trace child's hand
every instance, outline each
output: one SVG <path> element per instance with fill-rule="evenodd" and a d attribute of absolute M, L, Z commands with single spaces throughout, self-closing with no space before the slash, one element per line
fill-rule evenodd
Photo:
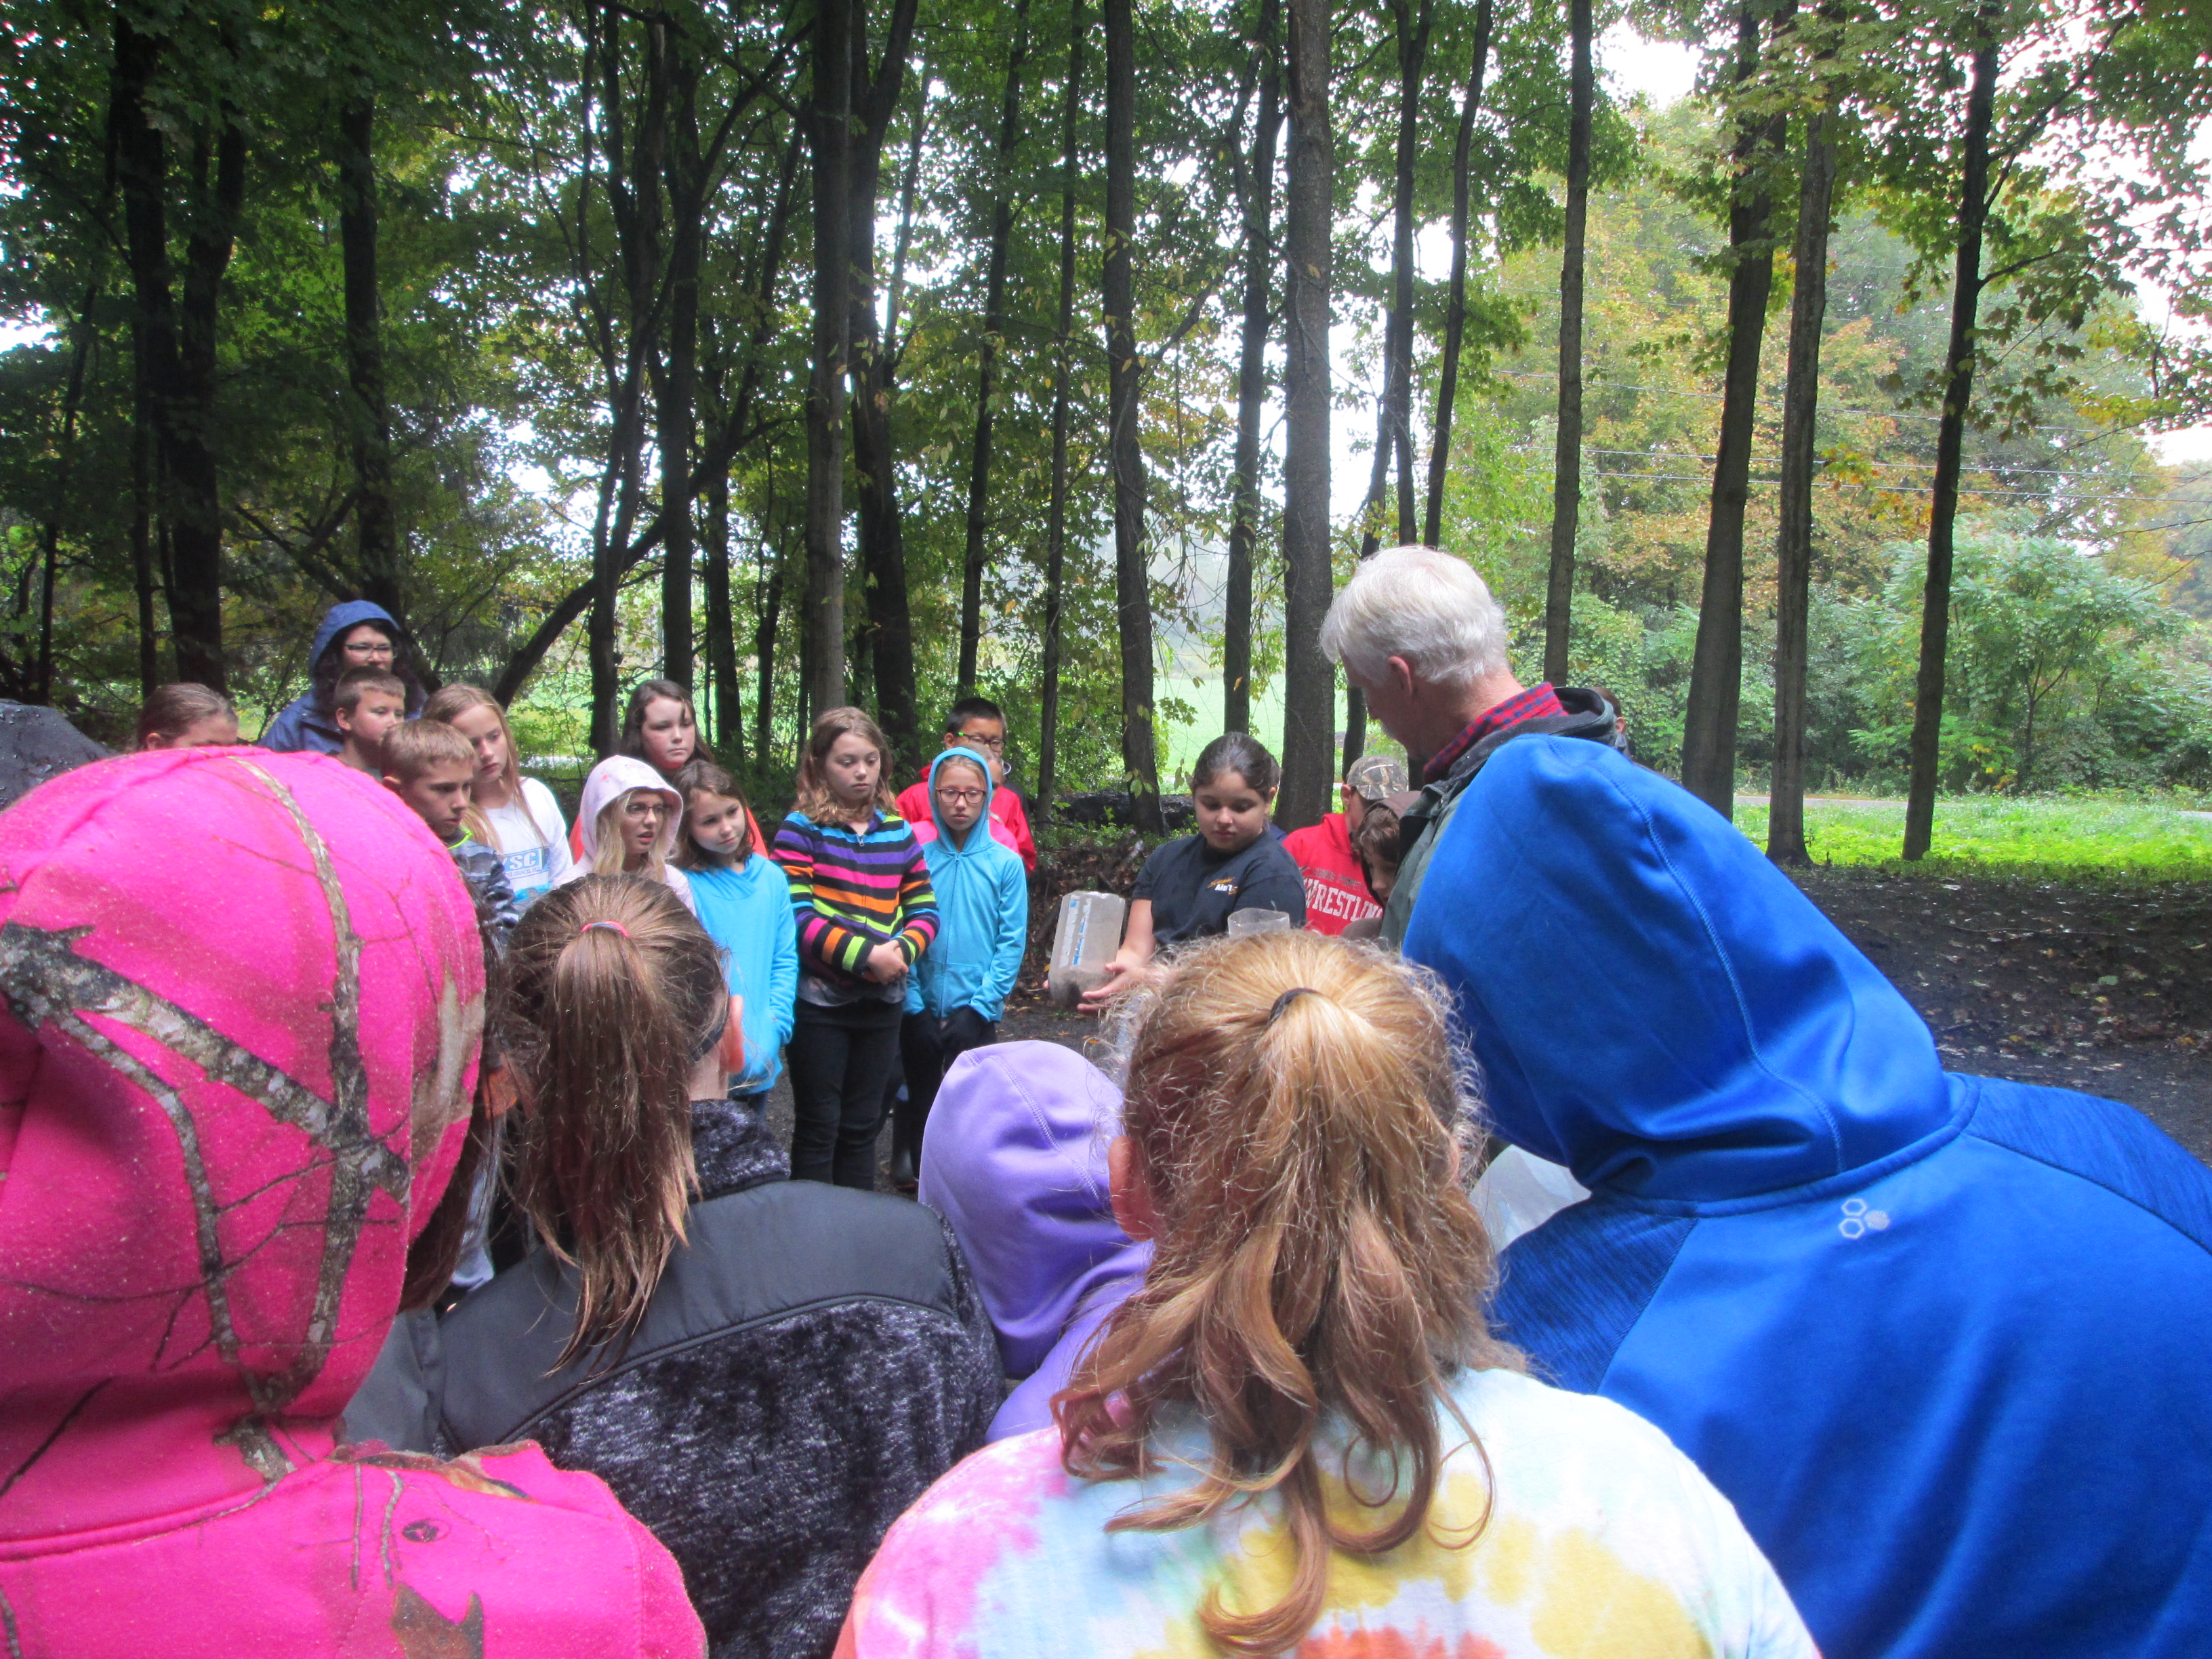
<path fill-rule="evenodd" d="M 889 984 L 907 973 L 906 959 L 898 948 L 892 944 L 882 944 L 872 948 L 865 961 L 863 975 L 872 981 L 881 984 Z"/>

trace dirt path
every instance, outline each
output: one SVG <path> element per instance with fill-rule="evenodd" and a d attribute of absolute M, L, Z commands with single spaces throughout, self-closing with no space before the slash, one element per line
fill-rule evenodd
<path fill-rule="evenodd" d="M 2212 1163 L 2212 884 L 2124 883 L 2087 888 L 1999 879 L 1905 878 L 1830 866 L 1805 873 L 1800 884 L 1929 1021 L 1948 1069 L 2098 1093 L 2137 1107 L 2198 1156 Z M 1096 1023 L 1046 1006 L 1025 979 L 1002 1024 L 1002 1036 L 1053 1040 L 1079 1049 Z"/>
<path fill-rule="evenodd" d="M 2088 888 L 1998 878 L 1907 877 L 1826 866 L 1802 875 L 1800 884 L 1929 1020 L 1948 1069 L 2099 1094 L 2136 1107 L 2200 1158 L 2212 1164 L 2212 884 L 2120 882 Z M 1039 895 L 1029 963 L 1001 1025 L 1001 1039 L 1047 1039 L 1080 1051 L 1099 1031 L 1095 1019 L 1053 1009 L 1042 997 L 1042 966 L 1050 954 L 1048 895 Z M 771 1103 L 771 1122 L 789 1141 L 788 1081 Z M 1083 885 L 1112 886 L 1090 869 Z M 878 1156 L 888 1170 L 888 1125 Z"/>

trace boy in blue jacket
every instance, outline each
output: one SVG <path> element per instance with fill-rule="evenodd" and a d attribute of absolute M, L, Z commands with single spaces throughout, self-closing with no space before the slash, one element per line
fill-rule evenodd
<path fill-rule="evenodd" d="M 892 1178 L 902 1189 L 915 1186 L 926 1121 L 945 1071 L 962 1053 L 996 1040 L 997 1024 L 1022 964 L 1028 927 L 1027 877 L 1020 857 L 988 833 L 994 770 L 980 751 L 955 746 L 935 757 L 927 776 L 931 820 L 915 823 L 938 897 L 939 934 L 910 976 L 900 1042 L 908 1091 L 894 1113 Z"/>

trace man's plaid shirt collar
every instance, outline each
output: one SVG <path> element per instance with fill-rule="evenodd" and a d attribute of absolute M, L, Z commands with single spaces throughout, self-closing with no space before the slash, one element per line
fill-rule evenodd
<path fill-rule="evenodd" d="M 1535 718 L 1563 715 L 1567 712 L 1551 684 L 1545 682 L 1522 690 L 1488 708 L 1430 760 L 1424 772 L 1424 782 L 1433 783 L 1446 778 L 1457 760 L 1484 738 Z"/>

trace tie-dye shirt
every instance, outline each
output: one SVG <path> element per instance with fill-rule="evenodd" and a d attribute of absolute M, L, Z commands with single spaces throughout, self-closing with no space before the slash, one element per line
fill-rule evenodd
<path fill-rule="evenodd" d="M 1324 1612 L 1294 1653 L 1306 1659 L 1817 1659 L 1813 1644 L 1780 1583 L 1728 1503 L 1657 1430 L 1609 1401 L 1559 1391 L 1510 1372 L 1465 1373 L 1454 1393 L 1491 1468 L 1463 1446 L 1447 1461 L 1430 1528 L 1385 1555 L 1333 1560 Z M 975 1454 L 944 1477 L 894 1526 L 860 1584 L 836 1654 L 850 1659 L 1218 1659 L 1197 1611 L 1216 1592 L 1227 1611 L 1255 1610 L 1279 1600 L 1291 1568 L 1278 1510 L 1267 1499 L 1194 1528 L 1107 1533 L 1109 1518 L 1188 1480 L 1174 1462 L 1204 1456 L 1205 1437 L 1188 1425 L 1156 1431 L 1167 1473 L 1144 1481 L 1080 1481 L 1064 1474 L 1056 1430 L 1011 1438 Z M 1372 1526 L 1334 1475 L 1326 1480 L 1333 1511 L 1352 1528 Z M 1341 1437 L 1328 1440 L 1324 1468 L 1343 1468 Z M 1493 1487 L 1495 1505 L 1473 1543 L 1455 1547 L 1480 1520 Z M 1443 1415 L 1447 1446 L 1460 1433 Z"/>

